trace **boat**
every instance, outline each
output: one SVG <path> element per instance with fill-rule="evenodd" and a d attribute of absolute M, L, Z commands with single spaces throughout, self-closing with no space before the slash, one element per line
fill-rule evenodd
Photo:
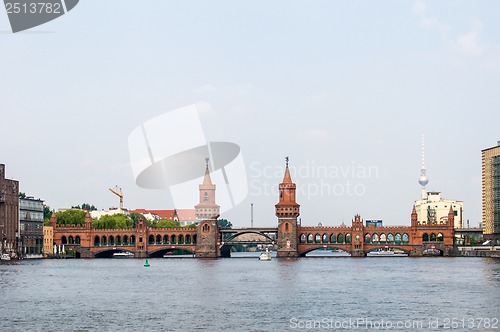
<path fill-rule="evenodd" d="M 393 249 L 383 249 L 381 248 L 375 251 L 372 251 L 367 254 L 367 256 L 376 257 L 404 257 L 408 256 L 408 254 L 402 251 L 397 251 L 397 252 Z"/>
<path fill-rule="evenodd" d="M 1 260 L 10 261 L 11 259 L 10 255 L 6 253 L 5 253 L 1 255 Z"/>
<path fill-rule="evenodd" d="M 443 255 L 442 251 L 441 251 L 438 249 L 432 248 L 428 248 L 430 249 L 425 249 L 423 252 L 423 256 L 441 256 Z"/>
<path fill-rule="evenodd" d="M 271 259 L 271 255 L 267 247 L 266 250 L 266 251 L 261 253 L 259 257 L 259 260 L 264 261 L 270 261 Z"/>
<path fill-rule="evenodd" d="M 118 252 L 113 254 L 113 258 L 133 258 L 134 256 L 134 254 L 129 252 Z"/>

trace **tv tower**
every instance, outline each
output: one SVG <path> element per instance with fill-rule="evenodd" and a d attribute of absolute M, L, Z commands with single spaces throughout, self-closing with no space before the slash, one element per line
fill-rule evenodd
<path fill-rule="evenodd" d="M 422 199 L 426 199 L 427 198 L 427 194 L 425 186 L 427 185 L 429 181 L 427 176 L 426 175 L 425 161 L 424 154 L 424 135 L 422 135 L 422 162 L 421 175 L 418 181 L 422 187 L 421 191 L 422 189 L 421 196 L 422 194 Z"/>

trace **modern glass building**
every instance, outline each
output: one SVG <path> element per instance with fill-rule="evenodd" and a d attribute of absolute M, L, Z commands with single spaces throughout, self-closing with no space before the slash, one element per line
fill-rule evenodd
<path fill-rule="evenodd" d="M 482 206 L 483 228 L 483 235 L 486 240 L 491 240 L 491 245 L 500 245 L 500 141 L 498 141 L 497 146 L 482 150 Z"/>
<path fill-rule="evenodd" d="M 44 212 L 43 201 L 39 199 L 35 199 L 31 197 L 27 197 L 19 199 L 20 211 L 21 243 L 21 254 L 27 258 L 43 258 L 43 226 Z"/>

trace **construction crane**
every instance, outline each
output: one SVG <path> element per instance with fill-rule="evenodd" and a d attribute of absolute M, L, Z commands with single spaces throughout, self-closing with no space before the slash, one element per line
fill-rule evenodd
<path fill-rule="evenodd" d="M 120 199 L 120 211 L 123 211 L 123 197 L 122 188 L 120 188 L 116 185 L 115 184 L 115 188 L 109 188 L 109 189 L 113 194 L 117 195 Z"/>

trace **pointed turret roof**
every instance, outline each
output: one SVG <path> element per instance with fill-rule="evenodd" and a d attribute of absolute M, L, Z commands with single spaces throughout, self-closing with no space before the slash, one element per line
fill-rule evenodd
<path fill-rule="evenodd" d="M 212 185 L 212 183 L 210 175 L 209 167 L 208 163 L 209 159 L 207 157 L 206 160 L 206 168 L 203 183 L 203 185 Z"/>
<path fill-rule="evenodd" d="M 292 182 L 288 166 L 286 166 L 283 182 L 284 183 L 292 183 Z"/>
<path fill-rule="evenodd" d="M 289 158 L 287 157 L 285 158 L 286 162 L 286 167 L 283 182 L 281 183 L 292 183 L 292 179 L 291 178 L 289 169 L 288 164 Z"/>

